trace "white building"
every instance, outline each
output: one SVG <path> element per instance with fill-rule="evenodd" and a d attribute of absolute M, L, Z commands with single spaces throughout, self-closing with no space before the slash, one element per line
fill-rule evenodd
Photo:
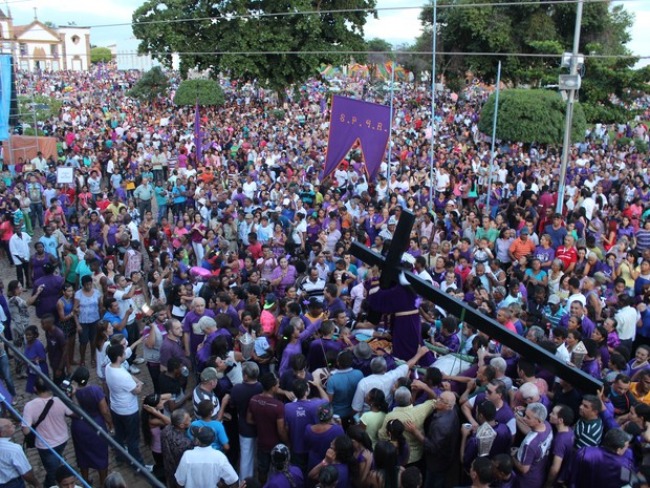
<path fill-rule="evenodd" d="M 7 16 L 0 9 L 0 39 L 2 52 L 13 54 L 17 68 L 25 71 L 44 70 L 72 70 L 79 71 L 88 69 L 90 65 L 90 28 L 74 26 L 50 27 L 39 21 L 37 17 L 28 25 L 14 25 L 9 9 Z"/>

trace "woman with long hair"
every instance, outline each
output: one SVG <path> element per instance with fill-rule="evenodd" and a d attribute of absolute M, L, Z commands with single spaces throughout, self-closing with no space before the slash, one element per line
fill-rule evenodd
<path fill-rule="evenodd" d="M 372 446 L 372 441 L 361 425 L 353 425 L 348 429 L 347 434 L 351 439 L 353 447 L 353 453 L 355 461 L 354 469 L 352 471 L 352 486 L 357 487 L 365 487 L 367 478 L 373 463 Z"/>
<path fill-rule="evenodd" d="M 75 338 L 77 333 L 81 333 L 82 329 L 78 323 L 74 307 L 74 287 L 69 283 L 64 283 L 62 290 L 62 295 L 56 303 L 56 307 L 59 324 L 66 338 L 65 349 L 65 357 L 66 369 L 71 372 L 71 365 L 76 363 L 74 362 Z M 82 367 L 84 365 L 82 360 Z"/>
<path fill-rule="evenodd" d="M 372 388 L 366 396 L 365 401 L 369 406 L 371 408 L 361 416 L 360 421 L 366 432 L 369 436 L 372 442 L 373 446 L 378 442 L 378 433 L 383 423 L 388 410 L 388 405 L 383 390 L 376 388 Z"/>
<path fill-rule="evenodd" d="M 171 394 L 163 394 L 153 393 L 144 398 L 141 414 L 141 426 L 144 443 L 151 448 L 152 453 L 155 463 L 154 468 L 154 473 L 163 473 L 163 464 L 161 440 L 161 432 L 163 427 L 171 424 L 171 419 L 163 414 L 164 403 L 171 399 Z"/>
<path fill-rule="evenodd" d="M 100 320 L 98 323 L 95 338 L 92 345 L 95 355 L 96 373 L 106 392 L 105 374 L 104 370 L 107 363 L 106 351 L 110 343 L 109 338 L 113 335 L 114 329 L 111 323 L 105 320 Z"/>
<path fill-rule="evenodd" d="M 350 472 L 353 468 L 355 464 L 352 441 L 347 435 L 340 435 L 331 442 L 322 461 L 309 471 L 309 478 L 313 480 L 317 480 L 322 469 L 326 466 L 332 466 L 338 471 L 339 479 L 336 488 L 348 488 L 350 485 Z"/>
<path fill-rule="evenodd" d="M 72 417 L 71 432 L 77 463 L 84 479 L 89 482 L 89 469 L 97 469 L 99 476 L 99 482 L 102 487 L 107 476 L 109 460 L 108 442 L 102 436 L 98 435 L 96 430 L 82 418 Z M 105 395 L 101 387 L 94 385 L 88 385 L 90 375 L 87 368 L 81 366 L 72 374 L 71 381 L 77 386 L 73 390 L 73 396 L 83 411 L 96 422 L 99 426 L 108 431 L 113 431 L 113 423 Z"/>
<path fill-rule="evenodd" d="M 410 454 L 410 450 L 404 434 L 405 428 L 404 424 L 399 419 L 391 419 L 386 426 L 386 430 L 390 441 L 395 447 L 397 451 L 398 457 L 397 461 L 400 466 L 404 466 L 407 464 Z"/>
<path fill-rule="evenodd" d="M 369 488 L 399 488 L 399 480 L 400 474 L 403 468 L 398 464 L 398 457 L 397 450 L 393 443 L 386 441 L 379 441 L 375 446 L 373 454 L 373 468 L 368 475 L 365 486 Z"/>
<path fill-rule="evenodd" d="M 300 488 L 304 487 L 304 477 L 302 471 L 296 466 L 290 464 L 290 452 L 288 447 L 283 444 L 278 444 L 271 450 L 270 457 L 271 467 L 268 479 L 264 488 L 283 488 L 287 487 L 294 488 Z"/>

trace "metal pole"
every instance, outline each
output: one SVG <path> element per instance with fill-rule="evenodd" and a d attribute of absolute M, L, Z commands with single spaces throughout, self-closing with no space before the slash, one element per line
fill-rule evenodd
<path fill-rule="evenodd" d="M 393 143 L 392 138 L 393 132 L 392 128 L 393 124 L 393 113 L 394 91 L 394 84 L 395 62 L 391 60 L 391 75 L 390 98 L 390 107 L 389 130 L 388 157 L 387 170 L 387 176 L 388 184 L 390 184 L 391 165 L 392 147 Z M 390 199 L 390 188 L 387 194 L 387 201 L 391 200 Z"/>
<path fill-rule="evenodd" d="M 69 397 L 46 375 L 41 371 L 40 367 L 31 361 L 16 347 L 2 335 L 0 333 L 0 339 L 6 347 L 10 349 L 17 359 L 22 361 L 27 365 L 31 367 L 31 371 L 41 378 L 48 386 L 53 393 L 69 408 L 77 415 L 85 421 L 101 436 L 107 440 L 110 445 L 131 462 L 135 466 L 136 470 L 144 476 L 152 486 L 159 488 L 166 488 L 146 467 L 133 458 L 125 448 L 112 438 L 113 437 L 100 426 L 82 409 L 75 403 L 71 401 Z"/>
<path fill-rule="evenodd" d="M 434 171 L 435 159 L 434 142 L 435 120 L 435 103 L 436 99 L 435 95 L 436 75 L 436 61 L 437 39 L 437 0 L 433 0 L 432 4 L 433 10 L 432 33 L 432 60 L 431 83 L 431 131 L 430 154 L 430 180 L 429 203 L 429 210 L 433 210 L 433 195 L 435 190 L 434 179 Z"/>
<path fill-rule="evenodd" d="M 571 141 L 571 135 L 573 114 L 576 90 L 570 88 L 568 96 L 565 122 L 563 146 L 558 194 L 558 199 L 556 209 L 556 213 L 562 213 L 564 202 L 566 181 L 566 177 Z M 572 55 L 571 60 L 570 74 L 574 76 L 578 74 L 578 59 L 582 17 L 584 0 L 579 0 L 577 6 Z"/>
<path fill-rule="evenodd" d="M 488 216 L 490 214 L 490 204 L 492 185 L 495 154 L 495 146 L 497 126 L 499 102 L 501 72 L 501 61 L 498 61 L 498 67 L 496 85 L 495 102 L 491 145 L 490 164 L 488 176 L 488 180 L 487 203 L 486 202 Z"/>

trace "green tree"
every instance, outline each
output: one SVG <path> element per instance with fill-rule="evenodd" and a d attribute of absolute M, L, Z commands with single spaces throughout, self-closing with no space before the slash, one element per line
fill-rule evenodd
<path fill-rule="evenodd" d="M 495 80 L 498 59 L 503 63 L 502 77 L 515 85 L 527 84 L 536 87 L 557 83 L 557 77 L 561 72 L 557 56 L 549 57 L 536 57 L 532 55 L 547 54 L 556 55 L 572 49 L 576 8 L 576 2 L 517 5 L 509 0 L 496 0 L 488 5 L 479 7 L 439 8 L 438 13 L 439 51 L 451 53 L 462 51 L 469 54 L 462 56 L 452 54 L 446 55 L 439 62 L 448 78 L 464 78 L 468 69 L 485 80 Z M 633 17 L 620 5 L 612 5 L 610 1 L 598 2 L 585 2 L 581 33 L 580 51 L 585 54 L 630 55 L 626 45 L 629 40 Z M 614 93 L 625 100 L 627 86 L 634 90 L 649 80 L 646 72 L 636 73 L 632 68 L 639 59 L 587 58 L 580 99 L 585 102 L 609 104 L 608 95 Z M 421 37 L 423 47 L 431 44 L 432 6 L 423 8 L 420 18 L 425 29 Z M 474 0 L 439 0 L 439 5 L 459 5 L 475 3 Z M 502 53 L 502 57 L 472 55 L 472 53 Z M 510 53 L 530 54 L 530 57 L 509 56 Z M 507 3 L 501 7 L 497 3 Z"/>
<path fill-rule="evenodd" d="M 160 67 L 156 66 L 145 73 L 129 92 L 129 96 L 143 101 L 146 100 L 152 101 L 161 96 L 165 95 L 169 87 L 169 81 L 167 77 Z"/>
<path fill-rule="evenodd" d="M 100 63 L 106 63 L 112 61 L 112 54 L 109 48 L 103 47 L 93 47 L 90 52 L 91 58 L 91 63 L 95 64 Z"/>
<path fill-rule="evenodd" d="M 43 95 L 35 95 L 33 96 L 19 96 L 18 98 L 20 118 L 21 122 L 33 124 L 34 118 L 38 121 L 45 121 L 58 116 L 64 102 L 51 97 Z"/>
<path fill-rule="evenodd" d="M 374 9 L 377 0 L 260 0 L 253 2 L 246 0 L 225 0 L 218 2 L 202 0 L 148 0 L 133 13 L 133 33 L 140 40 L 139 53 L 148 53 L 170 67 L 173 53 L 180 53 L 181 76 L 186 77 L 189 69 L 196 68 L 200 70 L 211 68 L 213 74 L 226 69 L 232 77 L 244 80 L 255 80 L 279 93 L 288 85 L 311 77 L 321 63 L 338 64 L 349 60 L 341 51 L 364 51 L 363 30 L 368 13 L 357 9 Z M 301 11 L 318 12 L 310 15 L 290 15 Z M 181 19 L 189 21 L 165 23 Z"/>
<path fill-rule="evenodd" d="M 528 143 L 536 142 L 543 144 L 561 144 L 563 139 L 566 109 L 566 105 L 559 94 L 553 91 L 545 90 L 512 89 L 500 92 L 498 120 L 497 125 L 497 139 L 508 141 L 518 141 Z M 491 135 L 492 131 L 495 105 L 495 96 L 493 93 L 482 108 L 479 121 L 479 130 L 485 134 Z M 572 135 L 572 140 L 576 142 L 584 139 L 586 124 L 585 116 L 580 104 L 575 104 L 574 109 Z"/>
<path fill-rule="evenodd" d="M 225 99 L 223 90 L 219 84 L 214 80 L 202 79 L 183 80 L 177 90 L 174 96 L 174 104 L 181 106 L 194 105 L 198 102 L 200 106 L 207 106 L 222 105 Z"/>

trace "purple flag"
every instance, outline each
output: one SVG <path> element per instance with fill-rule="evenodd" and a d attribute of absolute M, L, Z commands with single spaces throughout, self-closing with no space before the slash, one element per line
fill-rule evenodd
<path fill-rule="evenodd" d="M 202 138 L 202 134 L 200 124 L 200 112 L 199 105 L 197 99 L 195 110 L 194 133 L 195 154 L 196 160 L 196 165 L 200 164 L 202 156 L 202 144 L 203 146 Z"/>
<path fill-rule="evenodd" d="M 323 179 L 333 172 L 357 140 L 360 142 L 361 149 L 368 173 L 372 179 L 379 168 L 386 151 L 386 147 L 390 136 L 390 107 L 334 95 L 332 102 L 328 142 L 325 166 L 322 177 Z"/>

